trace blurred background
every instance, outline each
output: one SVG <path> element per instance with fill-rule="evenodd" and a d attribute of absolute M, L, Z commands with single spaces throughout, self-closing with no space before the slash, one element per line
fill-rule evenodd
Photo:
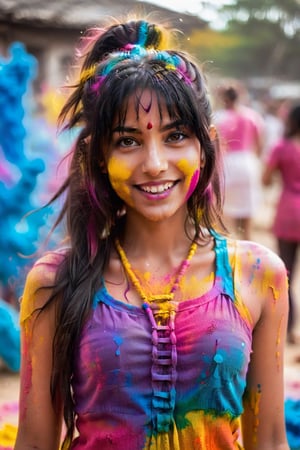
<path fill-rule="evenodd" d="M 27 270 L 38 256 L 38 251 L 55 245 L 60 237 L 59 230 L 47 240 L 56 213 L 55 206 L 42 208 L 64 179 L 67 163 L 63 158 L 69 153 L 75 135 L 57 132 L 57 117 L 66 95 L 64 86 L 71 82 L 75 50 L 81 36 L 87 28 L 104 24 L 109 20 L 134 14 L 151 14 L 154 20 L 165 22 L 181 32 L 181 47 L 187 50 L 202 64 L 208 79 L 212 103 L 215 110 L 220 109 L 217 92 L 222 84 L 233 81 L 242 87 L 244 104 L 258 111 L 264 123 L 264 140 L 261 163 L 282 133 L 286 114 L 292 104 L 300 101 L 300 0 L 187 0 L 180 2 L 176 0 L 153 1 L 123 0 L 0 0 L 0 449 L 12 448 L 14 438 L 18 405 L 18 375 L 20 360 L 18 309 Z M 286 368 L 286 401 L 290 444 L 293 449 L 300 448 L 300 363 L 300 345 L 287 345 Z M 258 205 L 251 237 L 277 252 L 276 244 L 271 228 L 280 189 L 279 179 L 270 187 L 264 188 L 262 202 Z M 300 300 L 300 272 L 299 268 L 296 287 L 299 305 Z M 296 323 L 300 323 L 298 305 Z"/>

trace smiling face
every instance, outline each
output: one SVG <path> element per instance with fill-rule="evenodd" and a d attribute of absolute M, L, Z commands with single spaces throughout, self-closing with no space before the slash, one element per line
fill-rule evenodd
<path fill-rule="evenodd" d="M 187 201 L 196 187 L 200 174 L 201 147 L 199 141 L 192 130 L 187 127 L 181 119 L 170 117 L 164 104 L 159 106 L 155 94 L 148 90 L 143 92 L 139 100 L 138 112 L 136 106 L 136 97 L 131 97 L 129 100 L 124 123 L 115 123 L 108 153 L 107 165 L 108 175 L 112 186 L 116 193 L 127 205 L 127 214 L 135 212 L 147 220 L 156 221 L 167 219 L 180 212 L 186 216 L 187 210 Z"/>

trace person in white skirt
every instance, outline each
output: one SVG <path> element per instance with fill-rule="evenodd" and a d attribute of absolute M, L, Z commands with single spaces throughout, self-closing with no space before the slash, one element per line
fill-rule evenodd
<path fill-rule="evenodd" d="M 225 188 L 224 211 L 225 221 L 230 231 L 234 233 L 237 237 L 248 240 L 251 238 L 251 230 L 252 220 L 260 204 L 261 192 L 261 165 L 259 157 L 262 151 L 263 145 L 263 138 L 264 122 L 262 116 L 252 108 L 241 104 L 239 100 L 240 94 L 238 88 L 232 84 L 222 88 L 218 91 L 222 105 L 222 109 L 218 110 L 215 115 L 215 123 L 218 129 L 220 144 L 223 150 L 224 166 Z"/>

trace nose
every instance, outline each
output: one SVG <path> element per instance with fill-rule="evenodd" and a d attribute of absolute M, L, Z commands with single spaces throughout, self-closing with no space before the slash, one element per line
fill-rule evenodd
<path fill-rule="evenodd" d="M 165 153 L 161 147 L 155 144 L 151 144 L 145 151 L 145 157 L 142 168 L 143 172 L 148 174 L 152 176 L 157 176 L 161 172 L 166 171 L 168 167 L 168 162 Z"/>

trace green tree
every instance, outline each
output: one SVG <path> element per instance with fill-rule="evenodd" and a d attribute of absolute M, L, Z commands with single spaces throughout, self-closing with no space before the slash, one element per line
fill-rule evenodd
<path fill-rule="evenodd" d="M 250 74 L 257 74 L 269 76 L 277 76 L 288 79 L 289 78 L 298 79 L 300 71 L 300 60 L 299 56 L 300 40 L 300 4 L 299 0 L 236 0 L 230 5 L 226 5 L 221 8 L 220 13 L 225 16 L 227 25 L 225 33 L 229 32 L 240 35 L 242 38 L 239 47 L 234 49 L 234 55 L 240 63 L 240 69 L 235 63 L 235 70 Z"/>
<path fill-rule="evenodd" d="M 300 0 L 232 0 L 232 4 L 221 7 L 218 12 L 224 19 L 225 26 L 223 30 L 215 33 L 219 34 L 219 39 L 210 40 L 209 32 L 206 40 L 200 39 L 199 34 L 196 30 L 192 33 L 190 44 L 194 52 L 201 60 L 206 59 L 214 61 L 215 70 L 225 75 L 238 77 L 261 76 L 279 77 L 285 79 L 299 79 L 300 67 L 299 49 L 300 45 Z"/>

